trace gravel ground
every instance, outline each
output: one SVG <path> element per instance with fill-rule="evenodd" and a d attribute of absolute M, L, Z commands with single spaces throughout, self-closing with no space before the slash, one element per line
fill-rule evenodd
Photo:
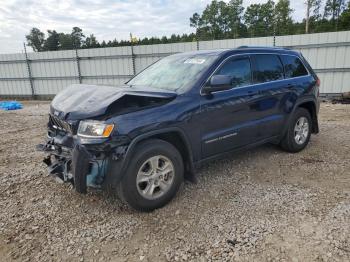
<path fill-rule="evenodd" d="M 198 171 L 198 184 L 185 183 L 175 200 L 165 207 L 148 214 L 136 212 L 100 192 L 91 192 L 85 197 L 74 192 L 69 185 L 59 184 L 52 179 L 41 162 L 43 155 L 34 151 L 34 146 L 44 140 L 48 108 L 48 103 L 27 102 L 23 110 L 10 112 L 0 111 L 0 257 L 5 261 L 186 261 L 350 261 L 350 105 L 322 104 L 320 120 L 321 134 L 312 137 L 311 143 L 302 153 L 288 154 L 273 146 L 265 146 L 242 153 L 208 164 Z"/>

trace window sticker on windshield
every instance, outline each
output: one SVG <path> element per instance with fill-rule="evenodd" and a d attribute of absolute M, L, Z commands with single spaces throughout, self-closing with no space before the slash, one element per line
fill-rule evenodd
<path fill-rule="evenodd" d="M 193 58 L 189 59 L 185 60 L 185 62 L 183 63 L 188 64 L 202 64 L 207 60 L 203 59 L 196 58 Z"/>

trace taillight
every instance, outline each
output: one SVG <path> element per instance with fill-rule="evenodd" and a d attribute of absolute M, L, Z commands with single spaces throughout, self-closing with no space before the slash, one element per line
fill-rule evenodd
<path fill-rule="evenodd" d="M 320 87 L 321 83 L 320 79 L 318 78 L 317 77 L 316 82 L 317 87 Z"/>
<path fill-rule="evenodd" d="M 316 81 L 317 93 L 317 97 L 321 96 L 320 95 L 320 91 L 319 88 L 321 83 L 320 79 L 317 77 L 316 76 Z"/>

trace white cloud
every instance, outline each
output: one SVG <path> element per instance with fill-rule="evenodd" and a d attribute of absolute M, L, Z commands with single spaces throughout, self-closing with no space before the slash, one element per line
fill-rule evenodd
<path fill-rule="evenodd" d="M 137 37 L 161 36 L 165 35 L 169 36 L 173 33 L 179 34 L 192 32 L 193 30 L 189 25 L 189 17 L 195 12 L 201 12 L 211 0 L 99 0 L 3 0 L 0 7 L 0 53 L 22 52 L 23 48 L 23 44 L 26 35 L 32 27 L 37 27 L 43 31 L 50 29 L 54 29 L 57 31 L 70 32 L 73 26 L 81 27 L 86 35 L 94 33 L 99 40 L 128 39 L 130 31 Z M 294 13 L 294 18 L 298 20 L 302 19 L 304 11 L 303 0 L 291 1 L 292 8 L 298 11 Z M 259 0 L 253 1 L 244 1 L 244 5 L 247 6 L 252 3 L 261 3 L 267 1 Z"/>

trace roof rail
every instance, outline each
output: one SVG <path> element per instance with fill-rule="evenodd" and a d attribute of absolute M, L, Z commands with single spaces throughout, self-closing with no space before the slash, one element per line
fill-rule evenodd
<path fill-rule="evenodd" d="M 253 46 L 243 45 L 245 46 L 240 46 L 236 48 L 238 49 L 253 48 L 260 48 L 264 49 L 262 48 L 267 48 L 272 49 L 270 48 L 276 49 L 280 49 L 291 50 L 288 48 L 283 47 L 269 46 Z"/>

